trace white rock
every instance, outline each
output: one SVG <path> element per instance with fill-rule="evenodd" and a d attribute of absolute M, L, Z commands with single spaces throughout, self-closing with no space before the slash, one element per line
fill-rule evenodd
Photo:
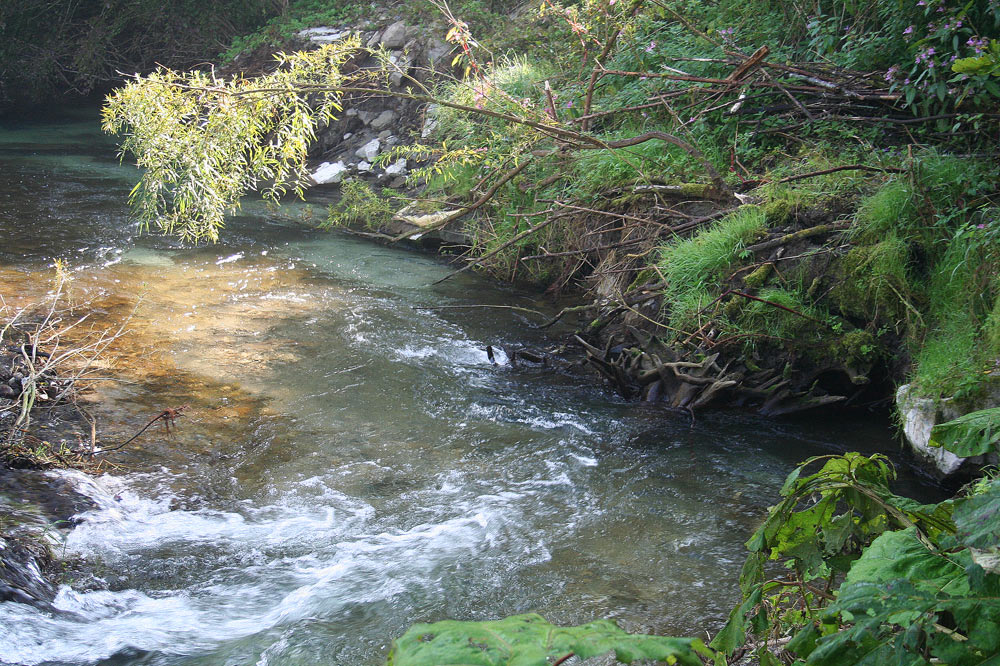
<path fill-rule="evenodd" d="M 386 176 L 396 176 L 405 174 L 407 169 L 407 161 L 405 158 L 401 158 L 394 163 L 385 168 L 385 172 Z"/>
<path fill-rule="evenodd" d="M 318 184 L 340 183 L 348 169 L 342 161 L 334 163 L 324 162 L 319 167 L 311 176 L 314 182 Z"/>
<path fill-rule="evenodd" d="M 432 134 L 439 124 L 437 117 L 437 113 L 440 107 L 436 104 L 430 104 L 427 108 L 424 115 L 424 120 L 421 131 L 421 138 L 426 139 Z"/>
<path fill-rule="evenodd" d="M 395 120 L 396 116 L 395 112 L 390 109 L 386 109 L 370 122 L 370 126 L 376 130 L 380 130 L 390 124 Z"/>
<path fill-rule="evenodd" d="M 406 26 L 404 21 L 397 21 L 389 26 L 382 35 L 380 41 L 381 45 L 387 49 L 398 49 L 402 47 L 406 40 Z"/>
<path fill-rule="evenodd" d="M 380 139 L 374 138 L 356 151 L 355 155 L 364 160 L 370 162 L 378 155 L 381 147 L 381 143 Z"/>
<path fill-rule="evenodd" d="M 302 30 L 297 33 L 297 36 L 310 42 L 316 44 L 328 44 L 342 39 L 350 34 L 349 30 L 340 29 L 331 27 L 315 27 Z"/>
<path fill-rule="evenodd" d="M 940 406 L 938 401 L 913 395 L 911 384 L 906 384 L 899 387 L 896 396 L 897 409 L 901 418 L 904 433 L 912 449 L 920 458 L 933 465 L 944 476 L 954 474 L 966 460 L 940 447 L 929 447 L 931 430 L 938 420 Z"/>
<path fill-rule="evenodd" d="M 368 172 L 372 170 L 372 166 L 369 162 L 362 160 L 357 166 L 357 170 L 360 172 Z"/>

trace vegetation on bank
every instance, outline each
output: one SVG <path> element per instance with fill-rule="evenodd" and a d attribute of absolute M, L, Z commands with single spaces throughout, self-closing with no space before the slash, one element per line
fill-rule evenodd
<path fill-rule="evenodd" d="M 71 279 L 63 264 L 57 261 L 55 282 L 46 302 L 29 304 L 16 307 L 0 297 L 0 468 L 29 469 L 46 469 L 56 467 L 99 468 L 96 422 L 80 401 L 82 394 L 92 387 L 92 382 L 111 378 L 101 376 L 106 366 L 108 348 L 127 331 L 128 319 L 115 329 L 100 330 L 89 326 L 86 304 L 73 303 L 69 295 Z M 74 442 L 58 436 L 63 423 L 81 424 L 90 434 L 85 440 L 78 432 Z"/>

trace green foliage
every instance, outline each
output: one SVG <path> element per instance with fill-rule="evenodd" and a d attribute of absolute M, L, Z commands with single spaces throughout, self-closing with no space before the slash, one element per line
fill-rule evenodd
<path fill-rule="evenodd" d="M 745 206 L 691 238 L 674 242 L 663 247 L 658 267 L 666 282 L 664 307 L 668 308 L 671 326 L 681 332 L 691 330 L 697 318 L 697 314 L 713 301 L 711 292 L 724 278 L 723 272 L 737 261 L 741 251 L 766 229 L 765 211 L 755 206 Z"/>
<path fill-rule="evenodd" d="M 356 224 L 360 224 L 371 229 L 378 228 L 396 211 L 391 201 L 391 191 L 384 191 L 381 195 L 373 191 L 365 181 L 355 180 L 343 184 L 341 188 L 341 198 L 337 203 L 330 206 L 327 220 L 321 227 L 326 228 Z"/>
<path fill-rule="evenodd" d="M 781 492 L 783 498 L 748 542 L 750 554 L 741 579 L 744 602 L 732 612 L 729 623 L 711 645 L 730 654 L 744 643 L 747 631 L 763 639 L 790 636 L 785 663 L 831 666 L 878 663 L 927 664 L 936 660 L 950 664 L 991 663 L 1000 656 L 1000 638 L 995 629 L 1000 618 L 1000 550 L 1000 481 L 991 480 L 976 494 L 926 506 L 893 494 L 888 488 L 894 472 L 880 456 L 844 455 L 809 460 L 788 476 Z M 790 578 L 765 580 L 765 560 L 784 560 Z M 820 471 L 803 477 L 805 466 L 823 461 Z M 758 652 L 764 664 L 773 659 L 765 645 Z M 825 582 L 825 591 L 815 584 Z"/>
<path fill-rule="evenodd" d="M 744 206 L 734 213 L 720 220 L 707 229 L 688 239 L 677 241 L 663 247 L 659 264 L 667 283 L 667 293 L 671 298 L 680 297 L 695 290 L 702 289 L 718 281 L 721 272 L 735 263 L 741 251 L 763 233 L 767 226 L 763 210 L 753 206 Z"/>
<path fill-rule="evenodd" d="M 313 26 L 335 26 L 360 19 L 364 14 L 364 5 L 334 0 L 291 0 L 279 15 L 273 17 L 254 31 L 235 37 L 229 47 L 221 56 L 224 61 L 231 61 L 242 53 L 251 52 L 263 46 L 282 47 L 292 39 L 297 32 Z"/>
<path fill-rule="evenodd" d="M 122 152 L 132 152 L 144 172 L 130 199 L 142 223 L 193 240 L 216 240 L 227 215 L 237 210 L 242 195 L 269 182 L 263 195 L 275 201 L 289 189 L 300 192 L 307 176 L 305 158 L 319 124 L 329 122 L 340 108 L 337 89 L 341 82 L 340 67 L 358 46 L 357 39 L 350 39 L 309 52 L 278 56 L 279 68 L 273 73 L 252 81 L 238 77 L 223 81 L 206 72 L 180 73 L 165 69 L 131 82 L 108 97 L 104 112 L 104 131 L 123 134 Z M 297 92 L 300 86 L 312 86 L 316 91 L 307 98 Z"/>
<path fill-rule="evenodd" d="M 611 621 L 602 620 L 575 627 L 555 627 L 538 614 L 525 614 L 494 621 L 476 622 L 443 621 L 432 624 L 416 624 L 394 642 L 387 661 L 387 666 L 546 666 L 574 655 L 583 660 L 613 652 L 619 662 L 624 663 L 647 659 L 692 666 L 703 666 L 700 656 L 711 658 L 713 654 L 699 640 L 628 634 Z"/>
<path fill-rule="evenodd" d="M 962 457 L 978 456 L 998 449 L 1000 442 L 1000 407 L 971 412 L 951 421 L 935 425 L 931 431 L 930 446 L 942 447 L 955 454 Z"/>

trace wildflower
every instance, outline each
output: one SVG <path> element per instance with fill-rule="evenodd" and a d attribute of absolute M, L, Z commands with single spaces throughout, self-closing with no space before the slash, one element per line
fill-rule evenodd
<path fill-rule="evenodd" d="M 568 109 L 573 107 L 573 101 L 571 100 L 566 102 L 565 107 L 566 108 Z"/>
<path fill-rule="evenodd" d="M 973 48 L 977 56 L 982 54 L 985 50 L 988 41 L 984 38 L 979 38 L 971 37 L 967 40 L 966 45 Z"/>
<path fill-rule="evenodd" d="M 646 46 L 645 51 L 648 53 L 652 53 L 653 51 L 656 47 L 656 43 L 655 41 L 651 41 L 647 47 Z"/>
<path fill-rule="evenodd" d="M 892 65 L 886 72 L 884 76 L 885 81 L 890 82 L 895 78 L 899 71 L 899 65 Z"/>
<path fill-rule="evenodd" d="M 914 32 L 915 27 L 914 25 L 910 25 L 903 31 L 902 35 L 908 39 L 910 35 Z"/>

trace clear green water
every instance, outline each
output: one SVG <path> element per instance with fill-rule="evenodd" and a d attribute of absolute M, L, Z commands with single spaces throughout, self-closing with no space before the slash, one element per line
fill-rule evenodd
<path fill-rule="evenodd" d="M 156 429 L 114 457 L 125 469 L 91 480 L 73 477 L 99 505 L 63 536 L 66 553 L 86 557 L 107 590 L 67 580 L 52 615 L 17 603 L 0 603 L 0 662 L 34 664 L 379 664 L 392 638 L 416 621 L 490 618 L 535 610 L 562 624 L 612 617 L 631 630 L 701 636 L 718 629 L 734 599 L 743 543 L 794 463 L 812 454 L 896 447 L 885 423 L 809 420 L 781 423 L 735 413 L 705 413 L 695 422 L 659 409 L 622 403 L 584 376 L 490 367 L 485 345 L 544 343 L 511 309 L 418 309 L 475 303 L 546 308 L 521 294 L 470 276 L 428 287 L 448 270 L 436 258 L 296 226 L 257 207 L 231 224 L 216 247 L 188 248 L 168 239 L 138 235 L 123 203 L 137 174 L 117 163 L 113 144 L 97 133 L 95 109 L 82 109 L 66 117 L 0 128 L 0 294 L 10 304 L 40 298 L 51 285 L 53 258 L 65 259 L 73 272 L 72 297 L 93 303 L 97 325 L 116 323 L 143 297 L 138 314 L 117 351 L 126 382 L 101 384 L 94 410 L 106 445 L 126 438 L 163 407 L 191 404 L 172 435 Z"/>

